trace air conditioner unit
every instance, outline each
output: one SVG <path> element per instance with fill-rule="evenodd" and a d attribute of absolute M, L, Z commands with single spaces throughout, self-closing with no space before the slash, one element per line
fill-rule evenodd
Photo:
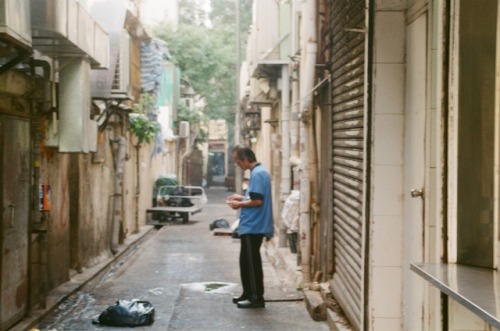
<path fill-rule="evenodd" d="M 32 37 L 30 9 L 30 0 L 0 0 L 0 35 L 5 35 L 2 39 L 3 41 L 8 40 L 15 40 L 16 44 L 21 43 L 23 48 L 28 48 L 32 46 Z M 2 45 L 3 51 L 9 47 Z"/>
<path fill-rule="evenodd" d="M 130 95 L 131 90 L 130 87 L 130 51 L 131 53 L 130 37 L 127 32 L 123 32 L 120 42 L 120 49 L 115 71 L 112 87 L 112 94 L 126 95 Z"/>
<path fill-rule="evenodd" d="M 190 133 L 190 126 L 189 122 L 185 121 L 181 121 L 180 123 L 179 130 L 179 137 L 181 138 L 185 138 L 189 137 Z"/>

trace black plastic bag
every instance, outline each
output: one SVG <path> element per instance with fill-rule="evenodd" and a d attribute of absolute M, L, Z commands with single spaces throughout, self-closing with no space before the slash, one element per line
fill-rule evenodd
<path fill-rule="evenodd" d="M 151 325 L 154 321 L 154 308 L 150 302 L 146 301 L 142 301 L 135 299 L 130 300 L 120 300 L 116 302 L 116 304 L 108 307 L 99 315 L 97 323 L 102 325 L 115 326 L 142 326 Z"/>
<path fill-rule="evenodd" d="M 213 221 L 209 226 L 210 230 L 213 230 L 217 228 L 228 228 L 230 227 L 228 221 L 222 218 L 221 218 Z"/>

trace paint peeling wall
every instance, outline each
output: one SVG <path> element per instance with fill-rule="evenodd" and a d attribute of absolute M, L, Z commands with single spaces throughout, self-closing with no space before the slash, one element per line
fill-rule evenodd
<path fill-rule="evenodd" d="M 58 154 L 48 149 L 42 149 L 40 184 L 50 185 L 51 191 L 50 197 L 51 203 L 51 211 L 47 212 L 45 220 L 48 237 L 47 262 L 48 264 L 47 269 L 51 271 L 48 280 L 48 287 L 52 288 L 68 280 L 69 278 L 70 256 L 68 255 L 70 242 L 69 234 L 70 228 L 70 193 L 71 189 L 69 181 L 70 154 Z M 39 256 L 43 252 L 35 251 L 32 256 Z"/>
<path fill-rule="evenodd" d="M 48 243 L 47 255 L 48 289 L 52 289 L 69 280 L 72 274 L 93 266 L 112 255 L 110 248 L 112 232 L 112 218 L 115 169 L 113 149 L 110 144 L 105 152 L 102 162 L 95 162 L 92 154 L 61 154 L 46 148 L 42 153 L 41 176 L 40 183 L 50 185 L 51 191 L 51 211 L 47 213 Z M 129 154 L 124 166 L 122 217 L 122 230 L 121 241 L 131 234 L 138 231 L 145 226 L 146 216 L 145 209 L 151 207 L 153 181 L 162 173 L 162 155 L 151 158 L 153 145 L 141 146 L 139 168 L 141 183 L 140 195 L 136 196 L 136 173 L 137 167 L 135 147 L 128 148 Z M 33 245 L 32 256 L 36 257 L 40 256 L 39 245 Z M 111 132 L 106 130 L 104 141 L 109 144 Z M 38 271 L 33 274 L 41 279 L 43 275 Z"/>

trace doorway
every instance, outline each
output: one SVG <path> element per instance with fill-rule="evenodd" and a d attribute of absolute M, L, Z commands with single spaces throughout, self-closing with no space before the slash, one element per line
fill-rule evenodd
<path fill-rule="evenodd" d="M 27 308 L 29 283 L 28 270 L 28 256 L 29 248 L 28 235 L 30 207 L 30 176 L 31 172 L 30 165 L 30 125 L 29 120 L 0 114 L 0 197 L 2 204 L 0 235 L 0 266 L 1 270 L 0 279 L 1 288 L 0 299 L 0 330 L 6 330 L 25 316 Z"/>

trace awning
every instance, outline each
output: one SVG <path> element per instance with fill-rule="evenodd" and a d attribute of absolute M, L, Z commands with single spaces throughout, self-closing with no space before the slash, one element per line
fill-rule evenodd
<path fill-rule="evenodd" d="M 32 45 L 34 49 L 46 55 L 56 57 L 88 57 L 93 68 L 107 68 L 109 65 L 109 42 L 107 33 L 104 30 L 84 8 L 75 0 L 38 0 L 32 2 L 31 12 L 32 28 Z"/>

